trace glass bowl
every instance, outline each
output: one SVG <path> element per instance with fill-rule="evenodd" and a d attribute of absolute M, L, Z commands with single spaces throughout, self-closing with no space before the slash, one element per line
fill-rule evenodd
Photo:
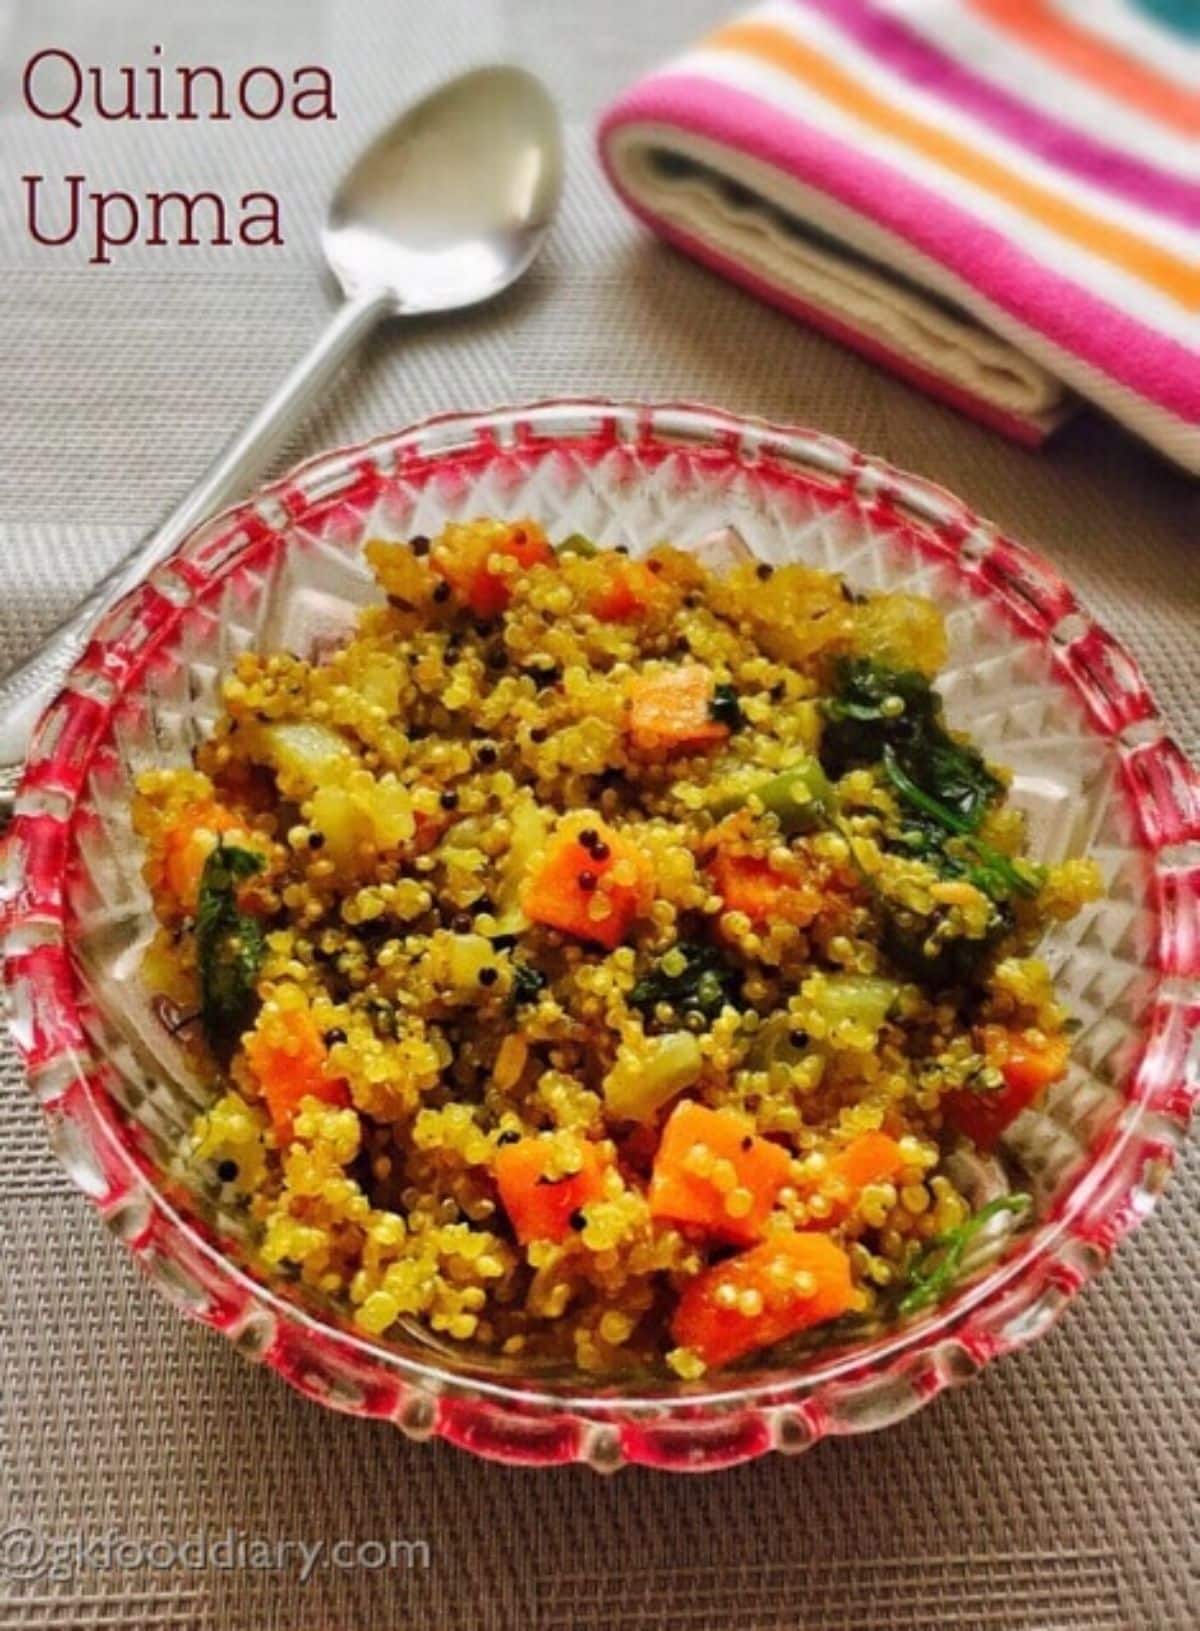
<path fill-rule="evenodd" d="M 2 927 L 12 1030 L 64 1167 L 163 1292 L 186 1314 L 216 1328 L 316 1401 L 512 1463 L 707 1469 L 891 1424 L 1045 1330 L 1154 1202 L 1168 1174 L 1197 1090 L 1195 1042 L 1200 1018 L 1200 780 L 1165 733 L 1135 662 L 1085 614 L 1056 572 L 931 484 L 897 472 L 828 437 L 684 405 L 647 406 L 588 400 L 442 417 L 312 461 L 200 530 L 106 617 L 36 733 L 4 851 Z M 1089 850 L 1105 874 L 1106 896 L 1050 938 L 1046 953 L 1080 1025 L 1070 1077 L 1013 1126 L 1010 1141 L 1035 1190 L 1035 1222 L 995 1244 L 947 1304 L 840 1348 L 784 1349 L 746 1369 L 691 1384 L 655 1379 L 610 1384 L 576 1375 L 531 1374 L 420 1339 L 371 1341 L 284 1284 L 262 1284 L 245 1264 L 245 1219 L 178 1164 L 178 1150 L 201 1099 L 163 1012 L 139 983 L 139 959 L 153 923 L 128 810 L 131 777 L 147 766 L 183 763 L 216 717 L 219 679 L 246 646 L 308 653 L 339 637 L 375 591 L 361 555 L 367 537 L 435 533 L 446 520 L 477 515 L 536 516 L 556 539 L 575 532 L 637 552 L 664 538 L 686 548 L 729 526 L 765 561 L 799 560 L 839 570 L 859 589 L 908 589 L 931 596 L 946 613 L 951 654 L 942 685 L 950 720 L 1015 772 L 1014 798 L 1029 814 L 1032 853 L 1045 860 Z"/>

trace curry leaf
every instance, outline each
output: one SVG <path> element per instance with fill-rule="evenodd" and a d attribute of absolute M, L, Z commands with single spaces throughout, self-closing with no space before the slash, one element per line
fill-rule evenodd
<path fill-rule="evenodd" d="M 984 1206 L 962 1224 L 929 1242 L 910 1266 L 906 1293 L 899 1304 L 899 1313 L 907 1315 L 941 1301 L 959 1276 L 968 1247 L 990 1220 L 1005 1211 L 1020 1215 L 1027 1211 L 1032 1203 L 1029 1194 L 1016 1193 L 999 1197 Z"/>

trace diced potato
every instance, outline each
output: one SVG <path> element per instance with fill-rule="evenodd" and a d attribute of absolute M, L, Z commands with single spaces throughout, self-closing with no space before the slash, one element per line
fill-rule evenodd
<path fill-rule="evenodd" d="M 631 1050 L 621 1049 L 616 1062 L 604 1081 L 604 1099 L 609 1113 L 621 1119 L 642 1122 L 649 1121 L 658 1110 L 678 1093 L 691 1086 L 698 1080 L 702 1067 L 702 1055 L 697 1038 L 690 1032 L 682 1031 L 648 1039 L 648 1056 L 634 1055 Z"/>
<path fill-rule="evenodd" d="M 301 721 L 283 721 L 261 727 L 259 737 L 266 755 L 277 773 L 281 792 L 290 797 L 302 797 L 320 785 L 326 768 L 332 761 L 349 759 L 353 754 L 349 743 L 339 732 L 319 722 Z"/>
<path fill-rule="evenodd" d="M 872 598 L 854 608 L 853 648 L 876 662 L 898 670 L 916 670 L 928 676 L 934 676 L 945 664 L 947 653 L 946 635 L 940 611 L 929 599 L 896 592 Z"/>
<path fill-rule="evenodd" d="M 498 933 L 520 933 L 529 927 L 529 919 L 520 906 L 520 891 L 525 876 L 534 858 L 544 851 L 550 831 L 550 822 L 532 797 L 526 796 L 515 801 L 509 813 L 512 830 L 510 846 L 502 868 L 502 879 L 496 893 Z"/>
<path fill-rule="evenodd" d="M 851 1022 L 874 1037 L 882 1026 L 900 991 L 899 982 L 881 977 L 847 974 L 843 975 L 816 975 L 805 982 L 804 993 L 820 1011 L 831 1029 L 844 1022 Z"/>
<path fill-rule="evenodd" d="M 422 960 L 422 973 L 440 1002 L 456 1005 L 478 1005 L 493 998 L 506 999 L 512 987 L 513 972 L 510 960 L 495 948 L 488 937 L 472 932 L 460 933 L 440 929 L 431 938 Z"/>
<path fill-rule="evenodd" d="M 844 649 L 854 634 L 853 608 L 843 597 L 839 580 L 832 574 L 796 563 L 777 568 L 766 591 L 755 581 L 755 567 L 744 565 L 713 586 L 712 601 L 719 610 L 726 606 L 739 618 L 749 615 L 759 646 L 776 661 L 798 666 L 810 661 L 818 652 Z"/>
<path fill-rule="evenodd" d="M 481 889 L 481 880 L 489 865 L 489 858 L 483 850 L 474 845 L 459 845 L 449 839 L 438 849 L 438 856 L 445 870 L 447 891 L 452 897 L 457 898 L 465 891 Z"/>
<path fill-rule="evenodd" d="M 309 825 L 324 836 L 324 854 L 340 867 L 354 868 L 358 861 L 361 846 L 372 841 L 373 829 L 368 813 L 350 791 L 340 786 L 318 787 L 311 800 L 308 813 Z"/>
<path fill-rule="evenodd" d="M 469 995 L 474 998 L 480 994 L 480 974 L 483 969 L 496 965 L 496 953 L 490 941 L 479 933 L 453 934 L 447 938 L 446 972 L 453 987 L 461 995 Z"/>
<path fill-rule="evenodd" d="M 415 821 L 411 791 L 392 773 L 377 779 L 369 794 L 368 807 L 376 845 L 381 849 L 390 849 L 412 837 L 415 831 Z"/>
<path fill-rule="evenodd" d="M 310 825 L 324 836 L 327 855 L 338 864 L 353 869 L 362 857 L 364 845 L 378 852 L 390 851 L 412 839 L 417 829 L 412 794 L 393 772 L 376 778 L 363 768 L 353 768 L 348 776 L 335 761 L 329 760 L 321 783 L 301 807 Z"/>
<path fill-rule="evenodd" d="M 383 709 L 390 719 L 398 714 L 401 688 L 405 677 L 404 665 L 397 659 L 389 657 L 380 652 L 374 652 L 369 664 L 359 674 L 356 680 L 358 690 L 368 703 Z"/>

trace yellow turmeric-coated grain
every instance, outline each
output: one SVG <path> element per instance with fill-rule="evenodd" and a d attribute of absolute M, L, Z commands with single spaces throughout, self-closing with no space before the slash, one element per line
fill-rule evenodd
<path fill-rule="evenodd" d="M 317 657 L 243 651 L 221 683 L 222 714 L 191 765 L 141 774 L 132 811 L 159 926 L 143 974 L 177 1014 L 209 1099 L 180 1154 L 179 1173 L 201 1196 L 244 1207 L 253 1263 L 320 1307 L 334 1301 L 364 1334 L 403 1344 L 422 1326 L 439 1340 L 593 1374 L 661 1368 L 693 1381 L 710 1368 L 703 1336 L 671 1330 L 689 1286 L 708 1297 L 710 1317 L 774 1337 L 823 1284 L 780 1254 L 759 1275 L 722 1280 L 737 1225 L 761 1216 L 763 1242 L 821 1230 L 849 1265 L 852 1315 L 893 1319 L 916 1255 L 970 1218 L 949 1158 L 970 1144 L 970 1108 L 1010 1086 L 1012 1049 L 1058 1066 L 1068 1016 L 1035 949 L 1040 934 L 1098 893 L 1098 871 L 1082 857 L 1037 870 L 1022 858 L 1023 825 L 995 774 L 972 843 L 933 829 L 886 766 L 884 743 L 911 744 L 920 686 L 945 660 L 937 610 L 908 595 L 849 596 L 835 576 L 799 565 L 775 567 L 768 586 L 750 561 L 717 578 L 685 552 L 656 544 L 643 564 L 574 543 L 558 551 L 533 519 L 456 521 L 436 539 L 373 540 L 365 551 L 381 593 L 344 644 Z M 738 1114 L 747 1139 L 770 1140 L 792 1157 L 788 1170 L 697 1141 L 671 1166 L 662 1153 L 661 1129 L 682 1099 Z M 898 1152 L 884 1173 L 854 1165 L 880 1137 Z M 761 1212 L 753 1176 L 770 1168 L 772 1190 Z M 947 735 L 942 757 L 967 750 Z"/>

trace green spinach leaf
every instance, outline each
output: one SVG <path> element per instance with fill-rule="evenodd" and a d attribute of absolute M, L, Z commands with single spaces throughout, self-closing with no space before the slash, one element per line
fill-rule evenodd
<path fill-rule="evenodd" d="M 207 1043 L 218 1056 L 228 1056 L 251 1019 L 255 1000 L 255 984 L 266 948 L 261 920 L 241 910 L 237 900 L 238 883 L 263 870 L 263 857 L 255 852 L 220 842 L 206 859 L 199 887 L 196 923 L 197 958 L 200 976 L 201 1024 Z"/>
<path fill-rule="evenodd" d="M 630 994 L 630 1002 L 650 1016 L 659 1003 L 668 1003 L 679 1013 L 697 1012 L 708 1019 L 715 1018 L 727 1004 L 734 1004 L 737 976 L 716 947 L 712 946 L 680 942 L 648 973 L 635 984 Z M 662 966 L 666 961 L 673 967 L 681 957 L 684 965 L 672 973 Z"/>
<path fill-rule="evenodd" d="M 1021 866 L 974 835 L 990 807 L 1000 798 L 1004 789 L 975 748 L 954 739 L 944 726 L 941 701 L 924 675 L 912 670 L 895 670 L 862 658 L 843 659 L 835 672 L 835 691 L 823 704 L 825 720 L 821 748 L 822 762 L 831 775 L 840 775 L 857 765 L 879 763 L 904 803 L 906 816 L 900 839 L 907 851 L 935 866 L 945 876 L 964 876 L 996 902 L 1036 895 L 1041 882 L 1040 870 L 1028 863 Z M 962 838 L 970 861 L 946 851 L 947 837 Z"/>
<path fill-rule="evenodd" d="M 854 767 L 879 762 L 885 745 L 916 741 L 938 724 L 940 704 L 926 677 L 915 670 L 896 670 L 863 658 L 840 658 L 834 670 L 834 692 L 821 703 L 824 720 L 820 754 L 823 766 L 830 775 L 838 778 Z"/>
<path fill-rule="evenodd" d="M 834 694 L 823 702 L 824 724 L 821 759 L 829 774 L 839 776 L 856 765 L 878 763 L 888 749 L 912 782 L 965 824 L 962 830 L 974 830 L 1003 789 L 974 748 L 956 741 L 944 727 L 941 701 L 925 676 L 914 670 L 896 670 L 863 658 L 842 659 L 837 668 Z"/>
<path fill-rule="evenodd" d="M 930 822 L 945 834 L 962 837 L 975 859 L 974 864 L 961 869 L 965 877 L 995 901 L 1010 899 L 1016 894 L 1031 898 L 1038 894 L 1044 870 L 1027 862 L 1028 872 L 1021 871 L 1012 859 L 973 835 L 971 820 L 948 806 L 916 784 L 890 745 L 883 752 L 884 769 L 896 790 L 924 819 L 926 833 Z M 951 861 L 941 850 L 942 860 Z"/>

